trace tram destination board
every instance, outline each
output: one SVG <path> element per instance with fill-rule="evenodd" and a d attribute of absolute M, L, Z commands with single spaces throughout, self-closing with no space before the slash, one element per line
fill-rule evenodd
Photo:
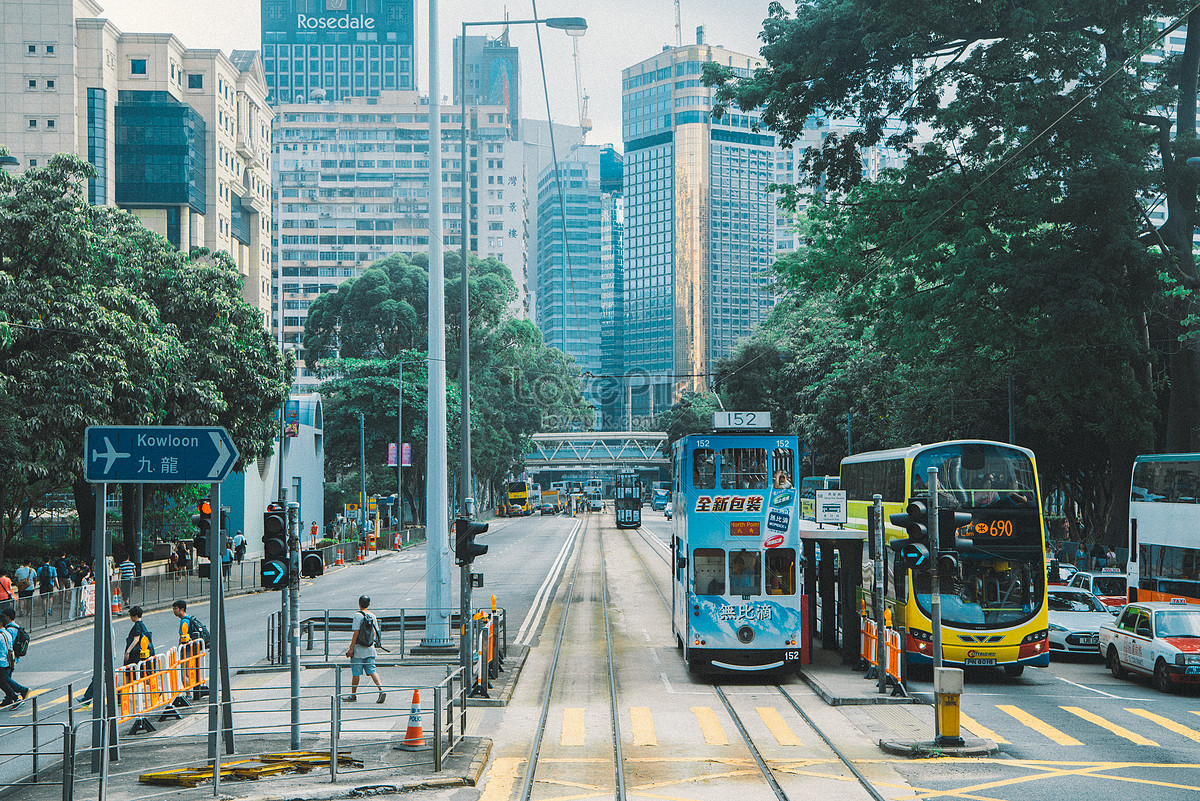
<path fill-rule="evenodd" d="M 85 431 L 85 480 L 90 483 L 222 483 L 238 460 L 239 454 L 227 430 L 218 426 L 89 426 Z"/>
<path fill-rule="evenodd" d="M 738 430 L 767 431 L 771 430 L 771 414 L 767 411 L 722 411 L 713 413 L 713 430 Z"/>

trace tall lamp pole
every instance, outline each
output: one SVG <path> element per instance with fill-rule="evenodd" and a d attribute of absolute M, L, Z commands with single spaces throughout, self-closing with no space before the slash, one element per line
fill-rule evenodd
<path fill-rule="evenodd" d="M 506 25 L 543 24 L 550 28 L 563 30 L 573 37 L 583 36 L 588 26 L 585 19 L 578 17 L 554 17 L 537 19 L 462 22 L 459 52 L 459 76 L 461 152 L 461 181 L 462 193 L 461 216 L 461 309 L 460 313 L 461 387 L 461 498 L 460 515 L 469 519 L 474 516 L 474 505 L 471 463 L 470 405 L 469 312 L 469 280 L 468 257 L 470 234 L 468 210 L 471 194 L 468 178 L 469 147 L 467 133 L 466 94 L 466 33 L 468 27 Z M 479 105 L 477 96 L 475 105 Z"/>

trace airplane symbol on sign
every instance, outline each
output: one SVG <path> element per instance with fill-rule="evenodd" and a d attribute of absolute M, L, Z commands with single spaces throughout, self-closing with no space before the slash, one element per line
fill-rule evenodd
<path fill-rule="evenodd" d="M 103 452 L 93 449 L 92 456 L 92 462 L 102 458 L 106 459 L 106 464 L 104 470 L 105 475 L 109 473 L 116 459 L 121 458 L 128 458 L 131 453 L 121 453 L 116 451 L 109 438 L 105 436 L 104 440 L 107 451 Z"/>

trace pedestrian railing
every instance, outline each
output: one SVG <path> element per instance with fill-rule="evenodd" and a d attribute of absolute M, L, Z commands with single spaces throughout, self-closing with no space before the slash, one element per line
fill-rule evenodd
<path fill-rule="evenodd" d="M 300 611 L 298 618 L 300 638 L 299 651 L 302 662 L 314 661 L 327 663 L 343 657 L 350 644 L 353 616 L 342 610 L 314 609 Z M 414 657 L 412 650 L 425 639 L 429 609 L 423 607 L 371 610 L 378 620 L 383 653 L 379 655 L 380 661 L 404 664 Z M 274 612 L 268 616 L 266 637 L 267 649 L 266 658 L 270 664 L 287 664 L 287 630 L 281 624 L 282 612 Z M 492 626 L 491 635 L 500 656 L 506 655 L 508 644 L 507 620 L 504 608 L 499 608 L 488 616 Z M 448 618 L 451 632 L 455 637 L 463 628 L 458 610 L 442 610 Z M 436 661 L 457 662 L 460 657 L 456 655 Z"/>

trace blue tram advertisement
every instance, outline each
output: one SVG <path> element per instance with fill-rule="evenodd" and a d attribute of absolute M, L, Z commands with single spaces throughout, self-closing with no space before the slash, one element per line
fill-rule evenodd
<path fill-rule="evenodd" d="M 799 502 L 795 488 L 797 437 L 784 435 L 741 433 L 684 436 L 673 445 L 674 506 L 672 606 L 673 632 L 693 676 L 713 672 L 753 672 L 799 668 L 802 658 L 802 598 L 799 588 Z"/>

